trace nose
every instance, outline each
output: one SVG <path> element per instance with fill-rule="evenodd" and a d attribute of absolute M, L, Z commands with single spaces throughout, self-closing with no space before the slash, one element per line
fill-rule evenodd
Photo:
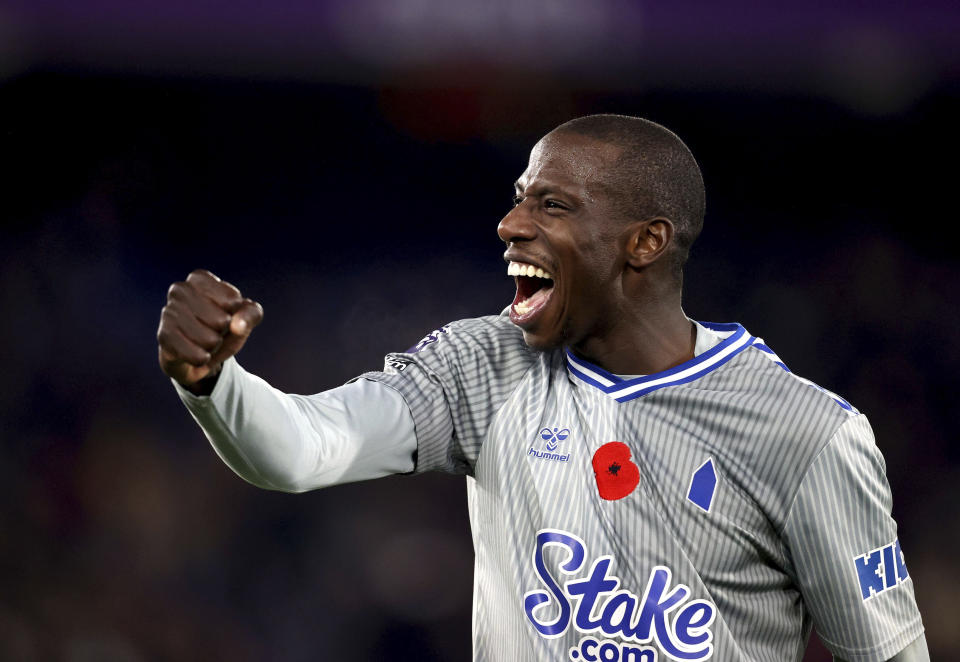
<path fill-rule="evenodd" d="M 517 205 L 503 217 L 498 226 L 498 234 L 502 241 L 509 243 L 521 240 L 532 240 L 536 235 L 536 228 L 527 205 L 533 202 L 528 200 Z"/>

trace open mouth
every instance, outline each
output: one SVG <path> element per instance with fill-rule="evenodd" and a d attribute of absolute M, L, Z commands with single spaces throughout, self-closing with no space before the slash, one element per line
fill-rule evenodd
<path fill-rule="evenodd" d="M 510 318 L 516 324 L 520 325 L 530 322 L 544 307 L 553 293 L 554 285 L 553 275 L 541 268 L 527 263 L 517 262 L 510 262 L 508 268 L 508 275 L 515 277 L 517 288 L 515 298 L 510 309 Z"/>

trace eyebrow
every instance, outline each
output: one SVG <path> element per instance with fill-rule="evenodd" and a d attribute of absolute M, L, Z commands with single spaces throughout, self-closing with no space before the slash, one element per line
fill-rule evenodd
<path fill-rule="evenodd" d="M 563 194 L 569 195 L 571 194 L 566 192 L 560 187 L 550 183 L 543 183 L 538 185 L 536 195 Z M 525 190 L 519 179 L 514 182 L 514 188 L 516 192 L 521 193 Z"/>
<path fill-rule="evenodd" d="M 570 191 L 566 190 L 562 187 L 551 183 L 542 183 L 533 194 L 534 196 L 556 195 L 566 196 L 576 203 L 582 203 L 581 197 Z M 514 188 L 516 193 L 523 193 L 524 191 L 519 179 L 514 182 Z M 592 196 L 585 195 L 586 200 L 593 202 Z"/>

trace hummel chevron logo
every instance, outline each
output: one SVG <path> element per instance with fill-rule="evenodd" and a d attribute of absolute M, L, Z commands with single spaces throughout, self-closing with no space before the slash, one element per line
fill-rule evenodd
<path fill-rule="evenodd" d="M 540 432 L 541 438 L 547 442 L 546 447 L 548 451 L 553 452 L 557 449 L 559 442 L 568 438 L 570 432 L 569 429 L 559 429 L 556 427 L 552 428 L 543 428 Z"/>

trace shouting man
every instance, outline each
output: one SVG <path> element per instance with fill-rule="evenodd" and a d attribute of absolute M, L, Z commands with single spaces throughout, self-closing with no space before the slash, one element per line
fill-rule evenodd
<path fill-rule="evenodd" d="M 474 659 L 510 661 L 801 660 L 812 625 L 836 657 L 851 661 L 928 661 L 923 628 L 897 534 L 883 462 L 866 418 L 844 399 L 792 373 L 770 348 L 740 325 L 694 322 L 681 307 L 683 265 L 704 221 L 704 188 L 697 162 L 677 136 L 657 124 L 631 116 L 597 115 L 568 121 L 538 141 L 516 186 L 515 206 L 498 225 L 508 272 L 516 281 L 516 298 L 504 314 L 454 322 L 432 333 L 409 351 L 387 355 L 384 371 L 367 373 L 341 387 L 311 396 L 285 395 L 242 369 L 233 358 L 263 316 L 260 306 L 208 272 L 198 271 L 171 287 L 158 332 L 160 364 L 223 460 L 253 485 L 295 492 L 391 474 L 442 471 L 466 475 L 475 547 Z"/>

